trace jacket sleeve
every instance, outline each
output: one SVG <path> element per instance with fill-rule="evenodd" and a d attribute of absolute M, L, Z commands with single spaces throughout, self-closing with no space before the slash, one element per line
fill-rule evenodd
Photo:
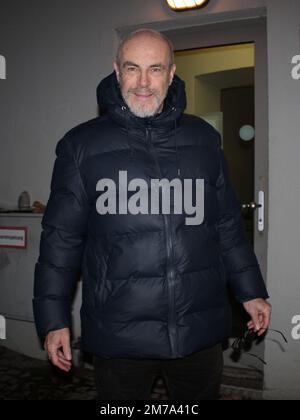
<path fill-rule="evenodd" d="M 257 298 L 262 298 L 266 299 L 269 298 L 257 259 L 246 236 L 245 227 L 242 215 L 241 206 L 229 180 L 228 167 L 222 148 L 218 146 L 220 162 L 220 172 L 217 184 L 219 207 L 219 215 L 218 228 L 222 258 L 230 287 L 236 298 L 240 302 L 245 302 Z"/>
<path fill-rule="evenodd" d="M 50 331 L 67 327 L 71 327 L 71 304 L 72 294 L 79 276 L 83 249 L 85 241 L 89 208 L 87 197 L 83 185 L 78 166 L 75 160 L 71 144 L 66 136 L 56 144 L 56 156 L 51 183 L 51 192 L 42 221 L 42 231 L 40 245 L 40 254 L 35 268 L 34 291 L 33 308 L 36 326 L 38 334 L 43 338 Z"/>

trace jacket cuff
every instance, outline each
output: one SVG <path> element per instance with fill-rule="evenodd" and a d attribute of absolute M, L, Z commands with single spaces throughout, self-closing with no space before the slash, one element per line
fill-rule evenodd
<path fill-rule="evenodd" d="M 40 337 L 44 337 L 51 331 L 52 331 L 64 328 L 71 328 L 71 305 L 69 300 L 62 300 L 47 298 L 34 298 L 33 301 L 33 309 L 35 321 L 37 332 Z"/>

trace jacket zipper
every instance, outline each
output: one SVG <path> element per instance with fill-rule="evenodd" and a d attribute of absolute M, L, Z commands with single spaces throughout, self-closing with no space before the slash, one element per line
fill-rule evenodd
<path fill-rule="evenodd" d="M 166 214 L 162 214 L 163 218 L 165 227 L 166 247 L 167 255 L 167 281 L 169 294 L 168 299 L 169 303 L 168 324 L 168 329 L 171 348 L 172 356 L 174 357 L 178 357 L 178 353 L 176 348 L 177 338 L 176 320 L 175 301 L 175 273 L 173 256 L 174 254 L 171 228 L 171 224 L 170 215 Z M 147 145 L 149 145 L 149 150 L 155 162 L 160 178 L 162 178 L 161 168 L 160 168 L 155 149 L 152 142 L 151 133 L 151 129 L 146 127 L 146 135 Z"/>

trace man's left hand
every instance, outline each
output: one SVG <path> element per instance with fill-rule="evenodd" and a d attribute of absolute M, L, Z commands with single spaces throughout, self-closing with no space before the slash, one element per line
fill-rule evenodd
<path fill-rule="evenodd" d="M 258 336 L 263 335 L 269 327 L 270 323 L 272 308 L 268 302 L 263 299 L 259 298 L 243 303 L 244 308 L 251 317 L 251 321 L 249 321 L 247 325 L 249 330 L 255 330 Z"/>

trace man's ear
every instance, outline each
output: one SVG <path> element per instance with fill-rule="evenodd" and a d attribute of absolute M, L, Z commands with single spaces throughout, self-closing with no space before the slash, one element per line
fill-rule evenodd
<path fill-rule="evenodd" d="M 173 80 L 176 70 L 176 64 L 174 63 L 171 67 L 170 73 L 170 77 L 169 86 L 172 84 Z"/>
<path fill-rule="evenodd" d="M 116 75 L 116 76 L 119 83 L 119 75 L 120 73 L 118 64 L 115 62 L 113 64 Z"/>

